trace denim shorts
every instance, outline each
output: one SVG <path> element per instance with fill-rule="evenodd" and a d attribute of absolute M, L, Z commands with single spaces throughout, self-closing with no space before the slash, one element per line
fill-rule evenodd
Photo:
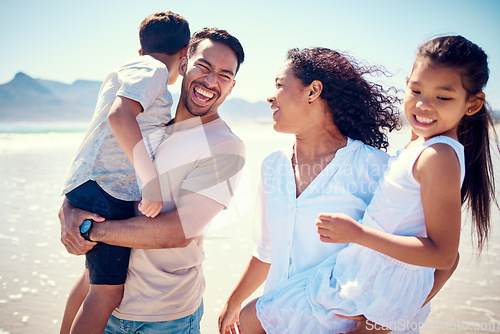
<path fill-rule="evenodd" d="M 200 324 L 204 311 L 203 300 L 200 307 L 192 314 L 183 318 L 169 321 L 151 322 L 132 321 L 120 319 L 112 315 L 108 321 L 105 329 L 104 334 L 153 334 L 157 333 L 180 334 L 201 334 Z"/>
<path fill-rule="evenodd" d="M 85 263 L 90 275 L 90 284 L 105 285 L 119 285 L 125 283 L 129 263 L 130 253 L 130 248 L 115 246 L 98 242 L 90 251 L 86 253 L 86 259 Z M 96 182 L 91 180 L 84 183 L 68 193 L 66 195 L 67 200 L 75 207 L 88 211 L 96 213 L 107 219 L 115 219 L 119 220 L 134 217 L 134 202 L 124 201 L 114 198 L 103 190 Z"/>

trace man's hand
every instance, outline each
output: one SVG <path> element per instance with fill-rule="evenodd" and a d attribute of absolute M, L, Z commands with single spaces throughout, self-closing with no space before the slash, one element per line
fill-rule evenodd
<path fill-rule="evenodd" d="M 241 333 L 239 323 L 239 314 L 241 310 L 241 305 L 236 308 L 230 308 L 227 303 L 219 316 L 218 322 L 219 326 L 219 334 L 234 334 Z"/>
<path fill-rule="evenodd" d="M 337 214 L 329 214 L 326 213 L 318 215 L 318 219 L 316 220 L 317 230 L 321 241 L 331 243 L 350 243 L 355 242 L 362 232 L 362 225 L 349 216 L 341 213 Z"/>
<path fill-rule="evenodd" d="M 95 246 L 96 243 L 86 240 L 81 236 L 79 228 L 82 223 L 85 219 L 92 219 L 96 222 L 102 222 L 106 219 L 97 214 L 76 208 L 65 199 L 59 212 L 59 218 L 61 225 L 61 241 L 70 254 L 78 255 L 82 255 L 86 253 Z"/>

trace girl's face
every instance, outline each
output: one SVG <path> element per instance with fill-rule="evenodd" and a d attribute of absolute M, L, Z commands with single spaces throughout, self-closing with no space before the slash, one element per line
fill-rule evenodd
<path fill-rule="evenodd" d="M 275 89 L 272 95 L 266 99 L 271 104 L 271 108 L 273 113 L 274 129 L 279 132 L 295 134 L 299 133 L 301 125 L 305 123 L 306 117 L 304 110 L 307 103 L 307 89 L 297 77 L 293 73 L 289 66 L 288 60 L 280 69 L 275 80 Z"/>
<path fill-rule="evenodd" d="M 462 80 L 460 75 L 456 68 L 446 67 L 434 65 L 426 61 L 417 61 L 414 66 L 413 70 L 407 84 L 404 100 L 404 107 L 405 115 L 409 122 L 415 134 L 426 139 L 439 135 L 445 135 L 457 139 L 457 127 L 460 121 L 471 107 L 467 94 L 462 85 Z"/>

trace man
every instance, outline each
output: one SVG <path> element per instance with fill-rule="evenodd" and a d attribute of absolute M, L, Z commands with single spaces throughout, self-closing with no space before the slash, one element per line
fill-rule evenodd
<path fill-rule="evenodd" d="M 165 210 L 155 218 L 141 216 L 122 221 L 104 221 L 98 215 L 77 209 L 65 201 L 60 211 L 62 242 L 71 254 L 83 254 L 99 242 L 132 248 L 130 263 L 122 301 L 110 318 L 105 333 L 123 332 L 127 327 L 127 333 L 144 332 L 199 333 L 201 316 L 203 312 L 202 296 L 205 285 L 201 265 L 204 259 L 202 237 L 212 219 L 222 210 L 228 206 L 239 178 L 244 161 L 244 145 L 218 116 L 218 108 L 230 93 L 235 83 L 234 78 L 244 58 L 244 52 L 238 40 L 224 30 L 214 29 L 204 29 L 195 33 L 191 39 L 186 58 L 181 61 L 179 72 L 183 77 L 181 94 L 175 117 L 167 129 L 164 140 L 156 152 L 155 163 L 160 180 Z M 81 238 L 79 227 L 86 218 L 102 223 L 94 223 L 86 236 L 91 242 Z"/>

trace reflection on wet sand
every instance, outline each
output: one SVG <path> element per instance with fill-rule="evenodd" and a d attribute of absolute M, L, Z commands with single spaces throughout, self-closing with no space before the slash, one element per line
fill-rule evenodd
<path fill-rule="evenodd" d="M 62 180 L 69 163 L 81 140 L 83 133 L 35 133 L 31 134 L 0 134 L 0 201 L 1 205 L 0 214 L 0 333 L 32 333 L 45 334 L 57 332 L 67 295 L 76 278 L 82 271 L 84 258 L 69 255 L 60 242 L 59 222 L 56 216 L 62 200 L 60 195 Z M 500 333 L 500 232 L 500 214 L 494 209 L 492 236 L 478 263 L 472 248 L 469 225 L 464 225 L 460 249 L 461 259 L 458 269 L 443 289 L 433 301 L 431 314 L 420 333 L 452 333 L 457 332 Z M 207 334 L 217 333 L 217 318 L 229 293 L 236 283 L 253 251 L 252 230 L 252 217 L 248 213 L 240 221 L 211 232 L 206 238 L 205 245 L 206 259 L 204 270 L 207 281 L 207 289 L 204 296 L 205 312 L 202 324 L 202 333 Z M 268 124 L 247 125 L 243 127 L 234 126 L 232 130 L 245 141 L 247 146 L 247 167 L 250 175 L 252 186 L 256 186 L 261 159 L 271 151 L 281 147 L 290 138 L 276 135 Z M 395 147 L 401 147 L 407 139 L 407 133 L 391 135 L 390 143 Z M 248 193 L 247 203 L 254 204 L 253 194 Z M 500 169 L 500 158 L 495 156 L 495 166 Z"/>

